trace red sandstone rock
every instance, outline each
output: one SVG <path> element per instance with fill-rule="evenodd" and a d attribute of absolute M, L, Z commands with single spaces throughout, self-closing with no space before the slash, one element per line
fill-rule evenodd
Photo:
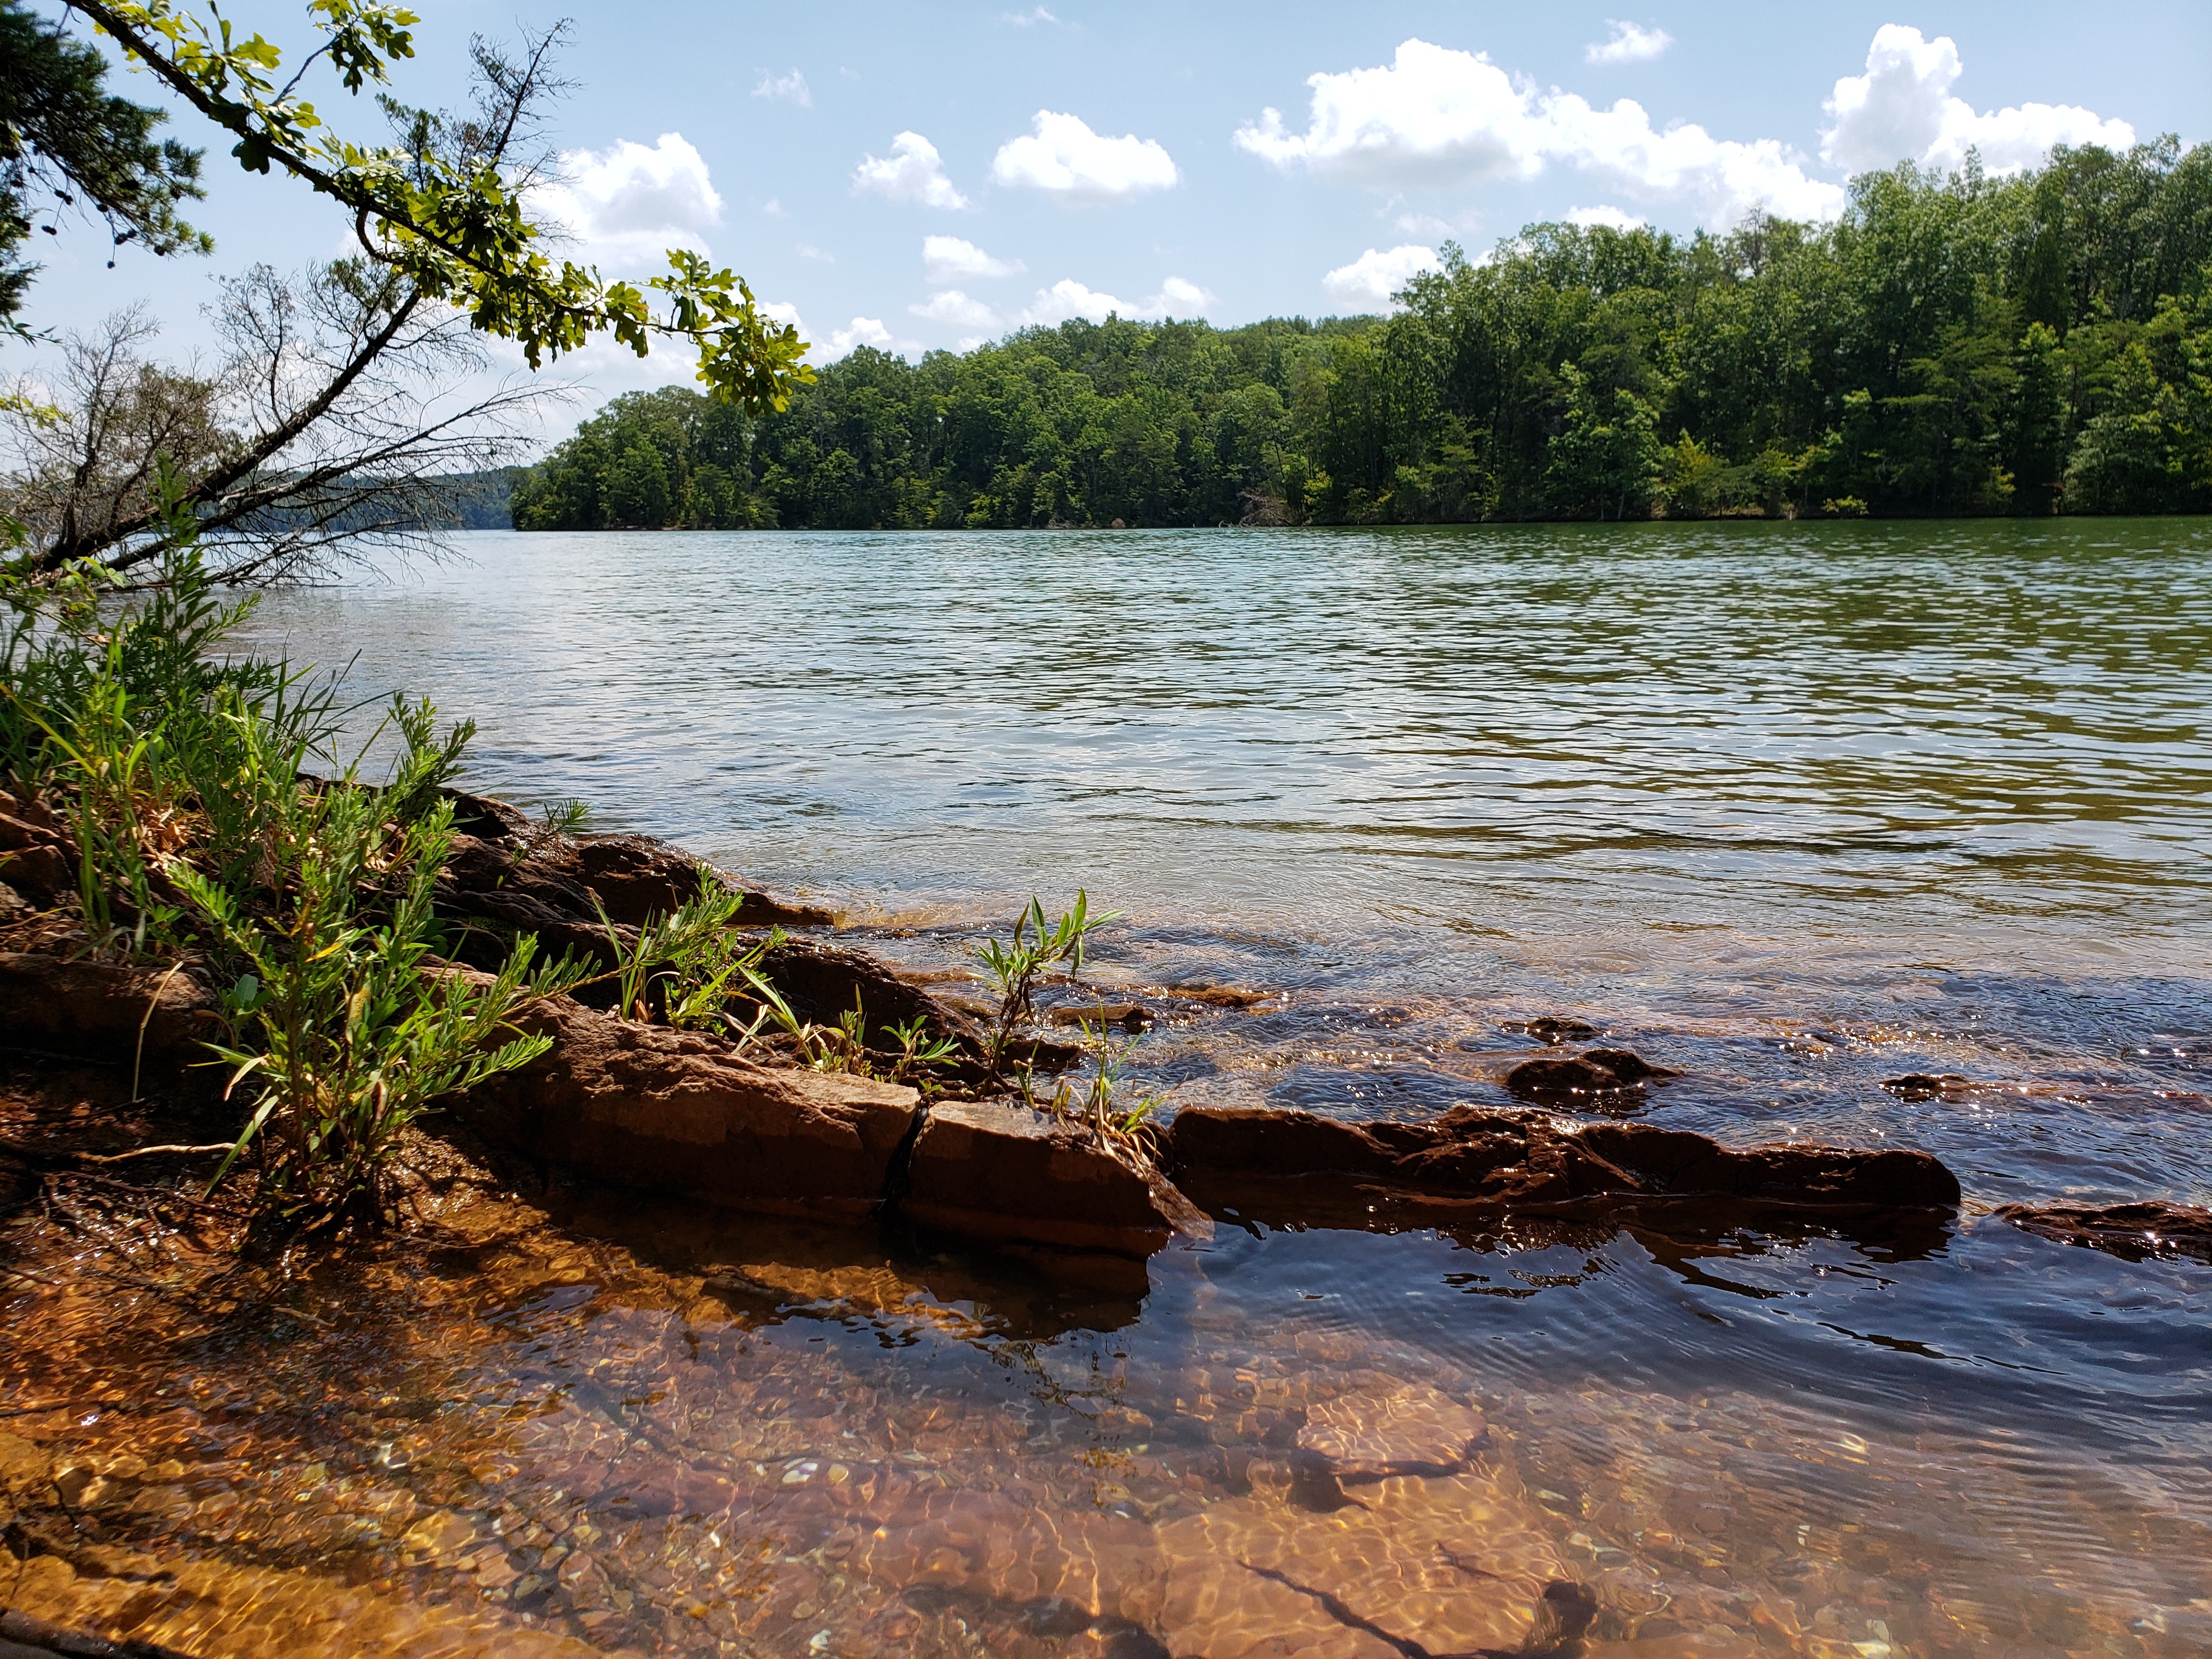
<path fill-rule="evenodd" d="M 212 1059 L 204 1045 L 222 1031 L 219 1006 L 213 992 L 187 972 L 129 967 L 91 960 L 71 961 L 43 952 L 0 953 L 0 1045 L 138 1067 L 142 1080 L 150 1084 L 173 1082 L 191 1067 Z"/>
<path fill-rule="evenodd" d="M 609 1182 L 764 1213 L 859 1216 L 872 1211 L 884 1196 L 898 1153 L 913 1126 L 919 1099 L 913 1089 L 861 1079 L 757 1066 L 715 1038 L 633 1023 L 555 997 L 531 1010 L 518 1024 L 553 1037 L 553 1048 L 532 1065 L 471 1090 L 461 1109 L 471 1124 L 495 1142 Z"/>
<path fill-rule="evenodd" d="M 0 882 L 31 907 L 43 909 L 76 892 L 77 872 L 58 823 L 43 803 L 0 789 Z"/>
<path fill-rule="evenodd" d="M 1212 1224 L 1162 1176 L 1025 1107 L 994 1103 L 944 1104 L 933 1109 L 915 1146 L 899 1208 L 915 1221 L 972 1237 L 1145 1256 L 1178 1237 L 1210 1237 Z"/>

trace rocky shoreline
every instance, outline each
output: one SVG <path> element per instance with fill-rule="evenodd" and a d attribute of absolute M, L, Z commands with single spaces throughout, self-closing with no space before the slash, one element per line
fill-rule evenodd
<path fill-rule="evenodd" d="M 1460 1107 L 1422 1122 L 1358 1125 L 1274 1108 L 1190 1108 L 1155 1133 L 1114 1140 L 1004 1097 L 930 1101 L 908 1085 L 763 1062 L 719 1036 L 623 1018 L 605 984 L 532 1006 L 522 1024 L 552 1040 L 543 1057 L 456 1102 L 456 1119 L 507 1156 L 579 1179 L 747 1212 L 839 1220 L 897 1214 L 921 1226 L 1003 1245 L 1143 1259 L 1174 1243 L 1203 1241 L 1219 1221 L 1358 1227 L 1517 1215 L 1598 1223 L 1663 1214 L 1674 1227 L 1705 1231 L 1766 1221 L 1852 1231 L 1956 1211 L 1962 1196 L 1955 1175 L 1926 1152 L 1784 1143 L 1732 1150 L 1703 1135 L 1607 1117 L 1674 1074 L 1624 1049 L 1573 1045 L 1595 1033 L 1562 1021 L 1531 1031 L 1547 1050 L 1510 1066 L 1499 1079 L 1526 1110 Z M 506 802 L 457 794 L 455 848 L 441 885 L 440 910 L 465 930 L 456 973 L 478 973 L 504 952 L 507 930 L 531 930 L 546 947 L 611 963 L 617 940 L 695 896 L 704 867 L 679 849 L 637 836 L 551 836 Z M 157 973 L 34 950 L 0 954 L 0 995 L 13 1048 L 110 1061 L 124 1051 L 149 1086 L 185 1079 L 217 1020 L 215 994 L 185 970 Z M 742 922 L 811 928 L 769 951 L 762 969 L 800 1016 L 827 1021 L 859 1004 L 878 1022 L 914 1022 L 951 1047 L 950 1080 L 973 1085 L 983 1076 L 984 1032 L 969 1012 L 872 957 L 823 938 L 836 918 L 706 872 L 743 895 Z M 2212 1226 L 2203 1213 L 2154 1206 L 2100 1211 L 2012 1206 L 1999 1212 L 2022 1227 L 2121 1253 L 2212 1255 Z M 71 876 L 59 830 L 26 811 L 0 821 L 20 902 L 51 901 Z M 1038 1071 L 1066 1069 L 1083 1053 L 1039 1029 L 1021 1038 Z M 1110 1011 L 1119 1024 L 1141 1024 L 1150 1013 L 1133 1003 Z"/>

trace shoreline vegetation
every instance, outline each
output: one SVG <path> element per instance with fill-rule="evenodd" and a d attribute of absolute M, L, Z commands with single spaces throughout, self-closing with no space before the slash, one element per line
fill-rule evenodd
<path fill-rule="evenodd" d="M 1476 260 L 1448 246 L 1441 269 L 1413 278 L 1389 318 L 1280 319 L 1224 330 L 1198 321 L 1077 320 L 914 362 L 866 347 L 823 368 L 779 410 L 751 416 L 678 386 L 617 398 L 514 485 L 512 523 L 525 530 L 1163 526 L 1674 518 L 2136 514 L 2212 511 L 2212 153 L 2166 138 L 2126 152 L 2058 149 L 2045 168 L 2004 178 L 1899 168 L 1856 179 L 1848 212 L 1830 227 L 1755 216 L 1724 236 L 1537 224 Z"/>

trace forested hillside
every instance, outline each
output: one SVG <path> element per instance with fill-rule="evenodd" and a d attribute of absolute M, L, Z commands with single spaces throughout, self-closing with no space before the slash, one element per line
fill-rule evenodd
<path fill-rule="evenodd" d="M 1998 180 L 1899 171 L 1857 179 L 1849 213 L 1831 227 L 1754 219 L 1725 237 L 1539 225 L 1476 264 L 1450 249 L 1445 269 L 1415 279 L 1390 319 L 1276 320 L 1224 331 L 1200 323 L 1075 322 L 915 363 L 865 349 L 828 368 L 782 411 L 755 422 L 680 387 L 612 402 L 517 486 L 513 514 L 518 528 L 1163 525 L 1842 514 L 1908 514 L 2212 511 L 2212 144 L 2182 151 L 2171 138 L 2120 156 L 2094 148 L 2057 152 L 2043 172 Z"/>

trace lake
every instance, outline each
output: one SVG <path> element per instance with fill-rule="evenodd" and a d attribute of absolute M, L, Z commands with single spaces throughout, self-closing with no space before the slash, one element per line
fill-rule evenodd
<path fill-rule="evenodd" d="M 1233 985 L 1263 1000 L 1152 1032 L 1131 1066 L 1165 1102 L 1270 1103 L 1367 1118 L 1504 1100 L 1483 1068 L 1534 1015 L 1572 1016 L 1686 1075 L 1652 1093 L 1645 1116 L 1740 1142 L 1798 1135 L 1928 1148 L 1959 1170 L 1969 1202 L 1954 1225 L 1881 1239 L 1510 1225 L 1469 1235 L 1224 1228 L 1212 1249 L 1157 1260 L 1147 1287 L 1110 1294 L 929 1242 L 638 1212 L 573 1221 L 611 1250 L 438 1303 L 386 1357 L 409 1391 L 464 1403 L 394 1420 L 364 1492 L 463 1467 L 433 1502 L 516 1544 L 496 1571 L 372 1540 L 362 1571 L 603 1646 L 787 1653 L 1437 1654 L 1521 1643 L 1548 1579 L 1595 1591 L 1591 1655 L 2212 1653 L 2212 1267 L 2066 1248 L 1988 1215 L 2015 1199 L 2212 1198 L 2212 520 L 1013 533 L 466 535 L 451 564 L 271 597 L 249 630 L 254 645 L 335 665 L 362 697 L 406 686 L 478 721 L 474 784 L 531 804 L 582 797 L 603 829 L 641 829 L 843 912 L 860 943 L 918 969 L 950 969 L 1032 893 L 1127 911 L 1094 961 L 1102 986 Z M 1397 1422 L 1481 1413 L 1488 1438 L 1473 1465 L 1312 1502 L 1286 1446 L 1332 1406 Z M 767 1314 L 694 1298 L 708 1260 L 776 1289 Z M 1963 1078 L 1945 1097 L 1905 1101 L 1879 1085 L 1914 1071 Z M 722 1510 L 657 1500 L 706 1473 L 734 1496 Z M 279 1537 L 325 1499 L 269 1520 Z"/>

